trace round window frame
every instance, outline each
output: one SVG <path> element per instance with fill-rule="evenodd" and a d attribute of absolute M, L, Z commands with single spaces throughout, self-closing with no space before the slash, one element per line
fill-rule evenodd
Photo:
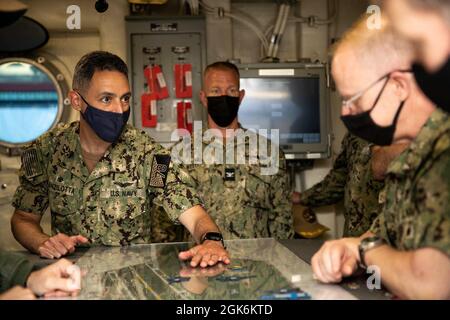
<path fill-rule="evenodd" d="M 20 56 L 17 55 L 13 56 L 0 57 L 0 65 L 7 63 L 16 62 L 27 63 L 37 68 L 49 77 L 55 88 L 58 98 L 58 104 L 56 117 L 51 125 L 44 133 L 52 129 L 63 120 L 68 120 L 70 113 L 70 108 L 65 108 L 71 105 L 67 98 L 69 90 L 69 86 L 63 73 L 43 55 L 31 56 Z M 39 137 L 37 137 L 29 141 L 18 143 L 11 143 L 0 139 L 0 150 L 9 155 L 17 154 L 19 150 Z"/>

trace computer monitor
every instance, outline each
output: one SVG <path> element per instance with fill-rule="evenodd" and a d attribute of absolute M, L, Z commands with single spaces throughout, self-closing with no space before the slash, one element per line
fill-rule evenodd
<path fill-rule="evenodd" d="M 285 153 L 287 159 L 313 159 L 328 158 L 330 154 L 329 105 L 326 65 L 321 64 L 309 64 L 266 63 L 262 64 L 254 64 L 238 65 L 241 77 L 240 87 L 246 91 L 245 96 L 240 106 L 238 117 L 239 121 L 244 128 L 251 129 L 267 129 L 270 136 L 270 129 L 279 129 L 279 144 Z"/>

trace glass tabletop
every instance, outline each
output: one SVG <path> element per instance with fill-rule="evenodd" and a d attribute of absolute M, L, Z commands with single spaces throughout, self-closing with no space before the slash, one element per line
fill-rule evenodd
<path fill-rule="evenodd" d="M 77 299 L 123 299 L 158 300 L 163 299 L 180 300 L 268 300 L 355 299 L 350 293 L 336 285 L 321 284 L 314 279 L 310 265 L 299 258 L 293 253 L 274 239 L 226 240 L 226 244 L 231 256 L 231 265 L 221 264 L 203 269 L 190 267 L 188 263 L 178 260 L 178 253 L 188 249 L 195 244 L 189 243 L 153 244 L 124 247 L 92 247 L 76 262 L 86 273 L 82 281 L 82 289 Z"/>

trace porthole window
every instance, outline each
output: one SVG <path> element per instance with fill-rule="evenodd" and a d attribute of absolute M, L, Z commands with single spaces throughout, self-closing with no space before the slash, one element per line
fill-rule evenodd
<path fill-rule="evenodd" d="M 19 147 L 35 139 L 55 126 L 62 118 L 67 102 L 67 85 L 64 76 L 60 73 L 41 56 L 35 59 L 16 58 L 0 59 L 0 144 L 10 148 Z"/>

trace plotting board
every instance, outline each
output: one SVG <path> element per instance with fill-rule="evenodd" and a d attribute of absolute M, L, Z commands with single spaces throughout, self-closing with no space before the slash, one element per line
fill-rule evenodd
<path fill-rule="evenodd" d="M 213 300 L 217 299 L 230 300 L 268 300 L 285 299 L 298 300 L 321 299 L 355 299 L 355 297 L 339 286 L 318 283 L 313 277 L 310 265 L 302 260 L 274 239 L 226 240 L 226 245 L 232 257 L 232 262 L 229 266 L 221 265 L 204 269 L 193 268 L 178 259 L 178 253 L 187 249 L 194 244 L 188 243 L 156 244 L 113 248 L 97 247 L 91 248 L 76 262 L 87 273 L 83 278 L 82 289 L 78 299 L 156 299 Z"/>

